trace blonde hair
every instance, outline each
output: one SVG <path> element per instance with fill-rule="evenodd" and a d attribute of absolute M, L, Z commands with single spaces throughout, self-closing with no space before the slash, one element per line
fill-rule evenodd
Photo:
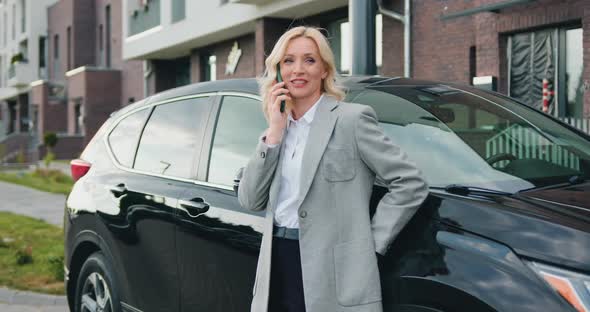
<path fill-rule="evenodd" d="M 312 39 L 316 44 L 318 48 L 320 56 L 324 64 L 327 74 L 326 78 L 322 82 L 322 91 L 340 100 L 344 99 L 345 93 L 337 84 L 336 80 L 338 76 L 336 69 L 333 53 L 325 36 L 321 33 L 319 29 L 314 27 L 299 26 L 291 29 L 286 32 L 279 38 L 272 51 L 265 61 L 266 68 L 264 74 L 258 80 L 260 88 L 260 93 L 262 97 L 262 110 L 267 120 L 269 120 L 268 106 L 267 99 L 269 91 L 273 84 L 276 78 L 276 66 L 281 60 L 285 54 L 288 43 L 293 39 L 303 37 Z"/>

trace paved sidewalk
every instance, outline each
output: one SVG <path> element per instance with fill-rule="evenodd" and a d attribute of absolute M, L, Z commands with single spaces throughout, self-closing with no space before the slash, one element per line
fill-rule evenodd
<path fill-rule="evenodd" d="M 65 296 L 57 296 L 33 293 L 34 292 L 21 291 L 4 288 L 0 288 L 0 311 L 5 312 L 65 312 L 69 311 L 66 298 Z"/>
<path fill-rule="evenodd" d="M 40 191 L 23 186 L 4 182 L 0 182 L 0 211 L 7 211 L 36 218 L 41 219 L 47 222 L 61 227 L 63 223 L 63 216 L 66 196 L 61 194 L 56 194 Z"/>

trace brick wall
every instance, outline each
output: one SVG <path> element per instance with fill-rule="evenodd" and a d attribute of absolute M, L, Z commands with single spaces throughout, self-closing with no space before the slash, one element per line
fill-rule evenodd
<path fill-rule="evenodd" d="M 84 138 L 81 136 L 59 135 L 58 140 L 56 145 L 52 151 L 57 159 L 74 159 L 79 157 L 83 148 L 83 144 Z M 43 145 L 38 146 L 39 159 L 43 159 L 47 152 L 47 148 Z"/>
<path fill-rule="evenodd" d="M 507 92 L 507 73 L 506 48 L 507 36 L 514 33 L 564 25 L 582 25 L 583 29 L 584 71 L 583 75 L 586 85 L 590 85 L 590 0 L 540 0 L 524 5 L 517 5 L 501 10 L 497 13 L 487 12 L 442 21 L 441 16 L 489 4 L 502 2 L 504 0 L 478 0 L 474 1 L 452 0 L 445 1 L 431 0 L 412 1 L 412 74 L 413 78 L 439 80 L 467 84 L 471 83 L 469 50 L 472 46 L 476 48 L 475 61 L 475 76 L 494 76 L 499 78 L 499 92 Z M 384 48 L 382 73 L 386 75 L 397 75 L 402 69 L 395 65 L 403 62 L 403 52 L 396 50 L 396 46 L 403 46 L 403 38 L 398 28 L 402 25 L 384 16 L 383 44 Z M 590 117 L 590 92 L 586 92 L 584 97 L 586 117 Z M 398 0 L 390 0 L 389 5 L 395 6 Z M 401 7 L 395 11 L 401 12 Z"/>
<path fill-rule="evenodd" d="M 96 54 L 98 58 L 99 40 L 98 32 L 99 25 L 103 24 L 103 41 L 104 52 L 106 56 L 107 40 L 110 40 L 111 52 L 111 67 L 117 69 L 121 70 L 121 75 L 122 89 L 120 102 L 121 106 L 129 105 L 130 99 L 136 101 L 140 100 L 144 97 L 143 84 L 143 66 L 142 61 L 122 61 L 123 28 L 122 19 L 122 9 L 123 2 L 118 0 L 96 0 L 96 10 L 94 30 L 96 34 Z M 106 38 L 106 7 L 110 5 L 111 23 L 111 34 L 110 38 Z"/>
<path fill-rule="evenodd" d="M 256 22 L 255 41 L 255 72 L 257 76 L 261 76 L 265 68 L 264 62 L 266 58 L 271 52 L 278 38 L 287 30 L 291 23 L 291 20 L 286 19 L 268 18 L 261 18 Z"/>
<path fill-rule="evenodd" d="M 84 133 L 83 146 L 87 144 L 112 112 L 120 108 L 121 88 L 121 72 L 116 70 L 97 69 L 89 68 L 84 71 L 72 76 L 68 78 L 68 90 L 70 90 L 68 96 L 68 135 L 75 135 L 75 106 L 78 100 L 81 102 L 84 108 Z"/>

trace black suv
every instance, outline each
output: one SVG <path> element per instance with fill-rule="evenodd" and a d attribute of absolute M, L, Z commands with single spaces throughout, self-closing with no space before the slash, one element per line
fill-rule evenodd
<path fill-rule="evenodd" d="M 384 311 L 428 312 L 443 311 L 590 311 L 590 183 L 584 181 L 590 176 L 590 137 L 557 120 L 499 94 L 456 85 L 386 77 L 348 77 L 342 83 L 347 89 L 347 101 L 371 105 L 376 111 L 385 132 L 414 160 L 424 173 L 431 187 L 428 199 L 392 245 L 380 266 Z M 195 84 L 155 95 L 113 113 L 71 167 L 76 182 L 66 201 L 65 218 L 67 293 L 71 311 L 247 311 L 250 304 L 263 223 L 263 212 L 250 212 L 238 206 L 236 173 L 248 161 L 265 126 L 255 79 L 237 79 Z M 371 202 L 372 210 L 386 190 L 376 181 Z"/>

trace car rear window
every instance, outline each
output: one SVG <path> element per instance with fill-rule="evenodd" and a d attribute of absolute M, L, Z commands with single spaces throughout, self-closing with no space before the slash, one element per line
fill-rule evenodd
<path fill-rule="evenodd" d="M 150 109 L 143 109 L 129 115 L 121 120 L 110 133 L 108 137 L 108 143 L 117 161 L 122 165 L 128 167 L 132 166 L 134 156 L 138 141 L 142 128 L 149 113 Z"/>

